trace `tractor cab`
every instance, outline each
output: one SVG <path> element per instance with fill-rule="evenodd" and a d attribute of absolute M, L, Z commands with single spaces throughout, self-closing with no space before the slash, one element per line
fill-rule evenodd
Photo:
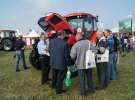
<path fill-rule="evenodd" d="M 84 33 L 85 36 L 88 37 L 95 31 L 97 31 L 97 21 L 96 17 L 93 16 L 87 13 L 72 13 L 70 14 L 65 16 L 66 19 L 71 26 L 74 30 L 78 28 L 81 28 Z"/>

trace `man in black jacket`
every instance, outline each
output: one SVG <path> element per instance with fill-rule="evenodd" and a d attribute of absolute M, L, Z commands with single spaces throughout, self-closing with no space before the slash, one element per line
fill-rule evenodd
<path fill-rule="evenodd" d="M 108 63 L 107 58 L 110 59 L 108 58 L 109 56 L 109 50 L 108 53 L 105 57 L 105 53 L 107 53 L 107 49 L 108 45 L 107 46 L 107 41 L 103 33 L 99 33 L 98 35 L 97 33 L 97 38 L 99 39 L 97 43 L 97 47 L 98 51 L 97 49 L 97 55 L 96 59 L 97 63 L 97 67 L 98 81 L 99 83 L 97 88 L 96 86 L 96 88 L 101 90 L 106 88 L 108 84 L 107 75 L 107 71 Z M 107 55 L 108 57 L 106 57 Z M 107 59 L 104 59 L 105 58 Z"/>
<path fill-rule="evenodd" d="M 16 71 L 21 71 L 19 69 L 19 65 L 20 61 L 22 61 L 24 69 L 28 69 L 27 68 L 25 60 L 25 56 L 24 52 L 25 46 L 26 45 L 24 41 L 22 40 L 22 36 L 21 37 L 20 35 L 15 43 L 16 57 Z"/>
<path fill-rule="evenodd" d="M 69 49 L 65 41 L 64 42 L 65 35 L 65 31 L 61 30 L 63 31 L 60 31 L 57 33 L 58 37 L 53 39 L 52 38 L 49 45 L 50 57 L 50 65 L 52 69 L 52 89 L 53 87 L 56 91 L 56 94 L 62 94 L 60 93 L 64 92 L 62 88 L 63 86 L 63 81 L 65 77 L 67 69 L 67 65 L 69 61 L 70 53 L 69 54 Z"/>
<path fill-rule="evenodd" d="M 114 58 L 115 56 L 114 64 L 116 72 L 117 74 L 117 62 L 118 58 L 119 46 L 119 40 L 117 34 L 118 33 L 114 33 L 113 40 L 114 38 Z"/>

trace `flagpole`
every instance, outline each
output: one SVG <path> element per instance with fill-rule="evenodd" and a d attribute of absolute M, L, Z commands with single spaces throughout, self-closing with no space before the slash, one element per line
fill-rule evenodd
<path fill-rule="evenodd" d="M 133 16 L 132 15 L 128 15 L 128 18 L 131 19 L 131 34 L 133 33 L 132 30 L 133 31 L 132 27 L 133 29 Z"/>
<path fill-rule="evenodd" d="M 132 15 L 131 22 L 131 35 L 133 32 L 133 17 Z"/>

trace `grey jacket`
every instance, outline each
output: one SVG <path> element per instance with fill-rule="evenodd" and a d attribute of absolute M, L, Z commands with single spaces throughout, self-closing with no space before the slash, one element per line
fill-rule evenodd
<path fill-rule="evenodd" d="M 88 40 L 80 40 L 74 44 L 71 50 L 70 54 L 71 58 L 76 60 L 75 63 L 75 64 L 77 67 L 77 69 L 86 69 L 85 58 L 86 52 L 89 48 L 89 42 L 90 44 L 90 48 L 92 51 L 96 51 L 96 47 L 95 47 L 94 43 L 93 43 Z"/>

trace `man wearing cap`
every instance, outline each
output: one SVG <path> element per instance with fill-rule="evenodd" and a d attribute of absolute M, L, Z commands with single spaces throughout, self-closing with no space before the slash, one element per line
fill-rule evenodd
<path fill-rule="evenodd" d="M 24 69 L 28 69 L 27 68 L 25 60 L 25 53 L 24 55 L 25 45 L 26 45 L 24 41 L 22 40 L 22 36 L 20 35 L 16 41 L 15 43 L 16 57 L 16 70 L 17 72 L 20 71 L 19 67 L 20 61 L 22 61 Z"/>
<path fill-rule="evenodd" d="M 40 41 L 39 41 L 37 46 L 39 55 L 39 58 L 41 66 L 42 71 L 41 74 L 41 82 L 42 86 L 44 84 L 49 84 L 49 81 L 48 83 L 49 79 L 49 75 L 50 69 L 49 61 L 50 57 L 49 58 L 50 55 L 48 51 L 48 44 L 49 46 L 48 41 L 48 34 L 44 33 L 42 33 L 40 37 Z"/>

